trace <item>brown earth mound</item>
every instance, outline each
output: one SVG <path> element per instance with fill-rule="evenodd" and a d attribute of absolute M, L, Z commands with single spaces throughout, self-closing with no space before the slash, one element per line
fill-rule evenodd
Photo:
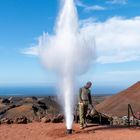
<path fill-rule="evenodd" d="M 14 120 L 21 118 L 26 118 L 30 121 L 40 121 L 41 118 L 47 116 L 54 116 L 58 114 L 59 114 L 59 106 L 57 102 L 55 101 L 54 97 L 13 97 L 7 98 L 9 97 L 4 97 L 0 99 L 0 122 L 5 123 L 9 122 L 10 121 L 11 123 L 15 121 Z"/>
<path fill-rule="evenodd" d="M 128 104 L 132 104 L 131 105 L 133 109 L 134 113 L 140 112 L 140 81 L 136 83 L 130 87 L 123 91 L 122 91 L 119 93 L 115 95 L 110 97 L 104 101 L 97 105 L 96 104 L 96 109 L 101 112 L 104 113 L 108 114 L 122 117 L 123 116 L 127 115 L 127 112 Z"/>
<path fill-rule="evenodd" d="M 130 128 L 112 127 L 106 126 L 90 125 L 86 128 L 82 130 L 79 129 L 79 124 L 73 124 L 73 134 L 69 135 L 66 134 L 66 128 L 64 123 L 54 124 L 50 123 L 44 124 L 46 123 L 30 123 L 28 124 L 20 124 L 4 125 L 0 125 L 0 140 L 138 140 L 140 136 L 140 128 L 134 127 Z"/>
<path fill-rule="evenodd" d="M 13 108 L 7 111 L 4 115 L 5 118 L 13 119 L 18 117 L 22 115 L 28 117 L 26 118 L 30 118 L 32 120 L 37 116 L 33 110 L 32 108 L 32 104 L 24 104 L 26 105 L 22 105 L 18 107 Z"/>

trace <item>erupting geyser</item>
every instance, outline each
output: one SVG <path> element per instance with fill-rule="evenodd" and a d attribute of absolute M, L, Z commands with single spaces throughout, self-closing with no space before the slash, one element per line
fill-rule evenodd
<path fill-rule="evenodd" d="M 42 34 L 44 35 L 39 38 L 39 53 L 42 60 L 47 69 L 53 70 L 58 75 L 60 92 L 59 90 L 59 97 L 61 98 L 61 102 L 63 107 L 66 120 L 66 126 L 68 130 L 72 130 L 73 116 L 73 110 L 75 98 L 76 89 L 75 86 L 76 77 L 86 72 L 93 58 L 93 45 L 94 40 L 93 38 L 91 39 L 87 38 L 87 36 L 82 33 L 82 29 L 79 28 L 79 26 L 77 12 L 74 2 L 74 0 L 61 0 L 62 3 L 60 13 L 56 23 L 54 35 L 50 35 L 46 33 Z"/>

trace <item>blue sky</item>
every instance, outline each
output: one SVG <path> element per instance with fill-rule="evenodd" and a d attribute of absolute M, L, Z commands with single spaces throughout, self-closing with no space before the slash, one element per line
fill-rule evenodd
<path fill-rule="evenodd" d="M 87 34 L 95 36 L 95 40 L 97 37 L 97 42 L 96 46 L 97 52 L 97 61 L 91 67 L 86 74 L 79 78 L 80 83 L 84 83 L 85 81 L 89 80 L 93 81 L 95 85 L 100 86 L 107 86 L 126 87 L 140 80 L 140 54 L 139 50 L 140 46 L 140 0 L 76 0 L 76 3 L 78 11 L 79 19 L 82 26 L 84 25 L 83 30 Z M 47 32 L 52 35 L 59 8 L 59 0 L 0 0 L 0 86 L 35 85 L 50 85 L 56 83 L 56 77 L 51 71 L 47 71 L 41 66 L 39 58 L 29 55 L 22 53 L 24 49 L 29 48 L 33 44 L 37 43 L 37 39 L 43 32 Z"/>

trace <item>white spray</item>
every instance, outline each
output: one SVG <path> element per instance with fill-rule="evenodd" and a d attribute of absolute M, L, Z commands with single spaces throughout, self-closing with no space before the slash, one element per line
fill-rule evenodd
<path fill-rule="evenodd" d="M 45 33 L 40 37 L 39 42 L 39 48 L 40 56 L 44 64 L 47 68 L 56 72 L 58 76 L 59 81 L 59 85 L 60 91 L 58 96 L 61 97 L 61 102 L 63 107 L 66 120 L 66 125 L 67 129 L 71 129 L 72 128 L 73 118 L 73 112 L 75 97 L 75 85 L 77 76 L 86 72 L 93 57 L 93 40 L 86 38 L 86 35 L 83 35 L 79 26 L 77 12 L 74 2 L 74 0 L 62 0 L 62 6 L 55 28 L 55 34 L 53 35 L 49 35 Z"/>

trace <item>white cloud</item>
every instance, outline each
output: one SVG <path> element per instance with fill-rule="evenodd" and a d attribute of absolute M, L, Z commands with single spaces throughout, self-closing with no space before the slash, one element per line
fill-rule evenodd
<path fill-rule="evenodd" d="M 123 5 L 127 4 L 128 0 L 107 0 L 107 3 L 114 4 L 119 4 Z"/>
<path fill-rule="evenodd" d="M 81 28 L 80 32 L 82 32 L 82 34 L 85 34 L 87 38 L 91 39 L 95 39 L 96 43 L 97 60 L 97 63 L 118 63 L 134 61 L 140 61 L 140 17 L 136 17 L 128 19 L 127 19 L 120 17 L 113 17 L 103 22 L 96 22 L 94 18 L 90 18 L 85 20 L 80 20 Z M 26 49 L 22 52 L 25 54 L 37 55 L 39 50 L 35 47 L 31 47 Z"/>
<path fill-rule="evenodd" d="M 140 55 L 138 56 L 131 55 L 130 53 L 126 54 L 120 54 L 122 53 L 119 54 L 112 56 L 113 55 L 109 56 L 100 56 L 97 60 L 97 62 L 102 63 L 119 63 L 123 62 L 136 61 L 140 60 Z"/>
<path fill-rule="evenodd" d="M 76 0 L 76 5 L 80 7 L 86 7 L 86 5 L 79 0 Z"/>
<path fill-rule="evenodd" d="M 80 30 L 90 37 L 94 36 L 96 40 L 97 60 L 98 63 L 116 63 L 132 61 L 140 61 L 140 17 L 130 18 L 132 19 L 127 19 L 119 17 L 114 17 L 102 22 L 94 22 L 91 20 L 84 22 L 83 28 Z"/>
<path fill-rule="evenodd" d="M 95 11 L 106 10 L 106 8 L 102 6 L 98 5 L 95 5 L 89 6 L 83 3 L 79 0 L 76 0 L 76 5 L 80 7 L 83 7 L 85 11 Z"/>
<path fill-rule="evenodd" d="M 125 86 L 127 87 L 135 83 L 140 80 L 139 79 L 140 71 L 135 68 L 134 68 L 130 70 L 124 69 L 120 69 L 120 71 L 118 67 L 118 70 L 112 69 L 111 70 L 111 66 L 108 70 L 99 71 L 104 68 L 100 67 L 97 68 L 97 70 L 95 66 L 94 69 L 89 71 L 87 71 L 89 72 L 85 74 L 81 76 L 80 76 L 79 80 L 80 82 L 84 80 L 85 81 L 89 81 L 87 80 L 94 81 L 93 85 L 95 83 L 97 85 L 102 85 L 110 87 L 113 86 L 117 87 L 118 86 Z"/>
<path fill-rule="evenodd" d="M 37 52 L 39 51 L 38 47 L 34 46 L 35 47 L 31 47 L 24 49 L 21 51 L 23 54 L 30 55 L 38 56 L 39 53 Z"/>
<path fill-rule="evenodd" d="M 91 24 L 92 23 L 96 22 L 98 20 L 96 18 L 92 17 L 86 19 L 80 20 L 79 24 L 81 24 L 79 25 L 83 27 L 84 25 L 85 27 Z"/>
<path fill-rule="evenodd" d="M 120 78 L 125 75 L 125 76 L 132 75 L 133 76 L 135 75 L 136 76 L 140 75 L 140 71 L 139 70 L 120 70 L 120 71 L 109 71 L 109 72 L 106 72 L 106 74 L 113 76 L 114 75 L 114 76 L 116 75 L 119 76 Z M 121 77 L 120 76 L 121 76 Z"/>
<path fill-rule="evenodd" d="M 103 76 L 105 76 L 104 79 L 106 78 L 107 80 L 107 78 L 112 80 L 117 81 L 120 83 L 120 82 L 127 83 L 132 83 L 130 85 L 135 83 L 135 82 L 139 81 L 139 79 L 140 71 L 138 70 L 114 70 L 116 71 L 111 71 L 105 72 Z M 113 80 L 112 78 L 113 76 Z"/>
<path fill-rule="evenodd" d="M 91 10 L 95 11 L 96 9 L 96 11 L 101 10 L 106 10 L 106 8 L 102 6 L 96 5 L 92 5 L 94 6 L 89 6 L 85 7 L 85 10 L 88 11 L 93 11 Z"/>

